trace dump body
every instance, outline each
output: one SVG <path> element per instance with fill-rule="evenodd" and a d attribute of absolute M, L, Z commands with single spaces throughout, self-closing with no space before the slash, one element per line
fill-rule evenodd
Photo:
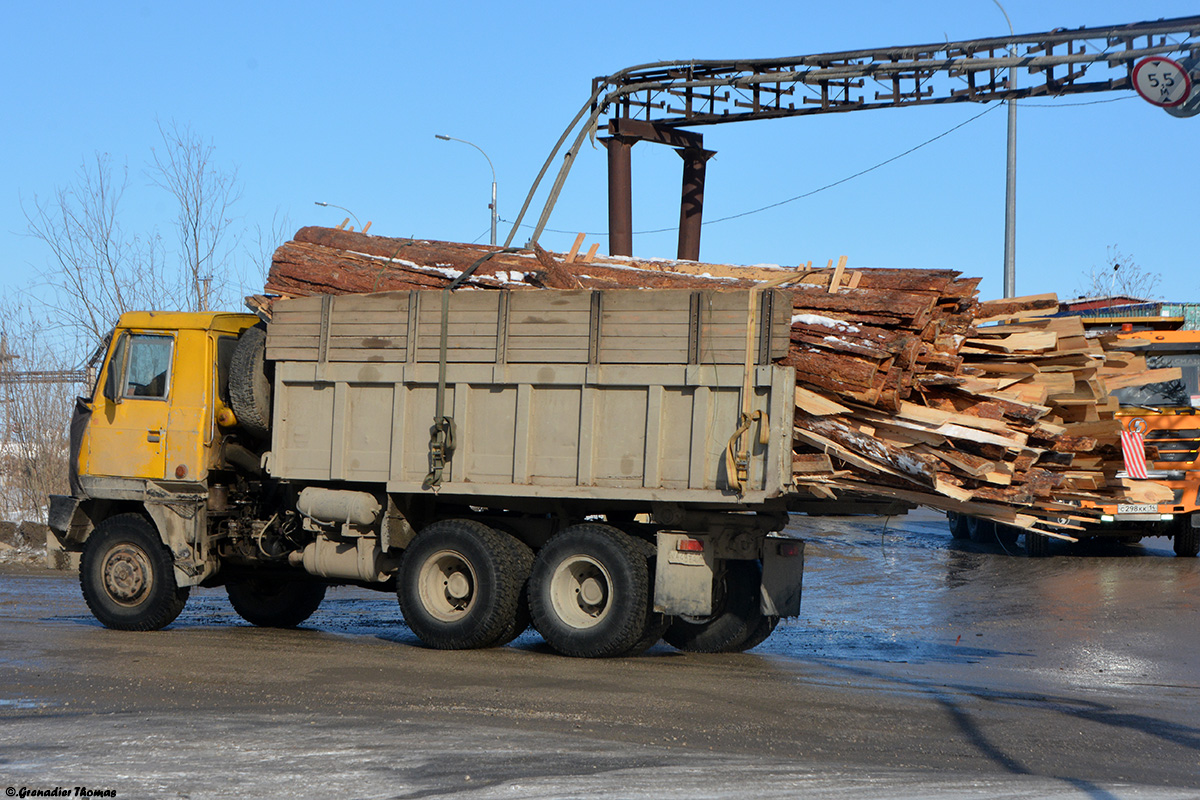
<path fill-rule="evenodd" d="M 745 366 L 749 293 L 623 290 L 606 292 L 458 292 L 449 298 L 445 367 L 440 368 L 441 294 L 413 292 L 299 299 L 277 304 L 267 340 L 267 356 L 275 365 L 275 401 L 269 473 L 288 480 L 376 482 L 393 492 L 421 492 L 430 478 L 430 429 L 437 416 L 453 421 L 452 445 L 437 485 L 440 496 L 588 500 L 634 503 L 665 502 L 752 506 L 780 497 L 791 488 L 793 369 L 770 364 L 787 350 L 789 316 L 767 312 L 754 339 L 749 370 Z M 742 413 L 743 383 L 750 386 L 749 411 L 765 418 L 750 431 L 748 475 L 741 493 L 730 489 L 725 455 Z"/>
<path fill-rule="evenodd" d="M 81 400 L 73 426 L 73 495 L 51 498 L 51 561 L 78 566 L 87 605 L 106 626 L 137 630 L 162 628 L 181 611 L 190 586 L 226 585 L 235 611 L 257 626 L 294 627 L 316 610 L 328 584 L 351 584 L 396 592 L 408 626 L 429 646 L 456 649 L 503 645 L 532 622 L 554 650 L 573 656 L 635 655 L 662 637 L 681 649 L 716 652 L 750 649 L 766 637 L 780 618 L 799 614 L 804 543 L 780 538 L 791 481 L 794 370 L 773 363 L 787 352 L 791 310 L 787 295 L 760 291 L 604 291 L 409 292 L 280 300 L 267 326 L 248 315 L 138 313 L 122 316 L 102 366 L 96 396 Z"/>

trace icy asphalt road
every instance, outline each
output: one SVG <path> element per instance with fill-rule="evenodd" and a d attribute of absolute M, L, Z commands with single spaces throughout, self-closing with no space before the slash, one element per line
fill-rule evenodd
<path fill-rule="evenodd" d="M 393 596 L 357 590 L 335 590 L 304 630 L 264 631 L 240 623 L 220 590 L 195 592 L 180 620 L 162 633 L 130 634 L 104 630 L 87 613 L 73 575 L 10 568 L 0 571 L 0 788 L 113 790 L 118 797 L 523 797 L 1108 798 L 1200 797 L 1200 560 L 1175 559 L 1163 539 L 1132 546 L 1059 548 L 1052 559 L 1032 560 L 977 543 L 951 543 L 940 519 L 921 514 L 882 523 L 794 519 L 810 542 L 803 614 L 752 653 L 735 656 L 687 656 L 660 644 L 644 658 L 586 662 L 554 656 L 531 631 L 506 649 L 450 654 L 422 649 L 404 626 Z"/>

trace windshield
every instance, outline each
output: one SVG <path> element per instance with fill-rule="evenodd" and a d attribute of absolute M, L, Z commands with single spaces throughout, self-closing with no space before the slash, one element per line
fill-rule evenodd
<path fill-rule="evenodd" d="M 1147 354 L 1146 359 L 1147 367 L 1151 369 L 1177 367 L 1181 369 L 1182 379 L 1119 389 L 1113 392 L 1123 407 L 1133 406 L 1142 407 L 1181 406 L 1200 407 L 1200 387 L 1197 380 L 1200 375 L 1200 353 L 1169 353 L 1165 354 Z"/>

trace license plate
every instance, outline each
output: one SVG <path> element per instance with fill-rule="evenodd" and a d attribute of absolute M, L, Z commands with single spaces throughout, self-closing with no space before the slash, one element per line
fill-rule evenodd
<path fill-rule="evenodd" d="M 1158 513 L 1158 504 L 1133 504 L 1123 503 L 1118 505 L 1118 514 L 1135 513 Z"/>

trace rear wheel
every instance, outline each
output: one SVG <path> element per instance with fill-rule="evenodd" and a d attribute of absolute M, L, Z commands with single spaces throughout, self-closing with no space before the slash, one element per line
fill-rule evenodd
<path fill-rule="evenodd" d="M 1050 537 L 1037 532 L 1027 530 L 1025 533 L 1024 548 L 1028 557 L 1045 557 L 1049 555 Z"/>
<path fill-rule="evenodd" d="M 1190 520 L 1185 518 L 1182 525 L 1177 528 L 1173 538 L 1173 548 L 1176 555 L 1182 557 L 1196 557 L 1200 552 L 1200 528 L 1193 527 L 1189 524 Z"/>
<path fill-rule="evenodd" d="M 744 652 L 756 647 L 767 639 L 775 630 L 780 620 L 778 616 L 763 616 L 760 622 L 738 649 L 738 652 Z"/>
<path fill-rule="evenodd" d="M 967 517 L 966 529 L 970 539 L 977 542 L 990 543 L 994 540 L 995 536 L 996 525 L 993 521 L 972 516 Z"/>
<path fill-rule="evenodd" d="M 256 626 L 276 628 L 293 628 L 307 620 L 319 607 L 326 593 L 326 585 L 315 580 L 289 576 L 261 575 L 231 582 L 226 585 L 227 594 L 236 613 L 245 620 Z"/>
<path fill-rule="evenodd" d="M 1010 548 L 1016 545 L 1021 534 L 1021 529 L 1014 526 L 996 523 L 995 528 L 995 537 L 999 544 L 1006 548 Z"/>
<path fill-rule="evenodd" d="M 774 630 L 774 624 L 765 622 L 760 607 L 761 566 L 758 561 L 731 560 L 726 562 L 725 572 L 717 587 L 714 614 L 703 618 L 677 617 L 664 636 L 665 640 L 676 648 L 690 652 L 709 653 L 740 652 L 758 644 Z M 762 637 L 752 644 L 746 644 L 756 636 Z"/>
<path fill-rule="evenodd" d="M 526 631 L 532 622 L 529 606 L 527 590 L 528 579 L 534 560 L 534 553 L 527 545 L 510 534 L 500 531 L 500 535 L 505 539 L 510 549 L 513 563 L 517 565 L 518 577 L 520 581 L 516 609 L 510 625 L 497 642 L 498 645 L 508 644 Z"/>
<path fill-rule="evenodd" d="M 529 599 L 534 625 L 549 645 L 561 654 L 577 657 L 609 657 L 633 654 L 639 647 L 644 650 L 658 640 L 657 626 L 652 624 L 650 604 L 650 565 L 644 549 L 637 539 L 609 525 L 587 523 L 571 526 L 552 537 L 538 553 L 529 582 Z"/>
<path fill-rule="evenodd" d="M 406 622 L 423 643 L 436 649 L 465 649 L 489 647 L 504 643 L 515 636 L 520 595 L 527 571 L 510 537 L 473 520 L 451 519 L 432 523 L 420 532 L 405 551 L 398 578 L 398 598 Z"/>
<path fill-rule="evenodd" d="M 108 628 L 142 631 L 159 630 L 174 621 L 186 604 L 190 589 L 177 587 L 171 552 L 163 543 L 150 522 L 138 514 L 126 513 L 103 520 L 88 539 L 81 556 L 80 577 L 81 589 L 87 605 L 97 619 Z"/>
<path fill-rule="evenodd" d="M 949 529 L 953 539 L 960 540 L 969 538 L 969 533 L 967 527 L 967 516 L 950 510 L 946 515 Z"/>

